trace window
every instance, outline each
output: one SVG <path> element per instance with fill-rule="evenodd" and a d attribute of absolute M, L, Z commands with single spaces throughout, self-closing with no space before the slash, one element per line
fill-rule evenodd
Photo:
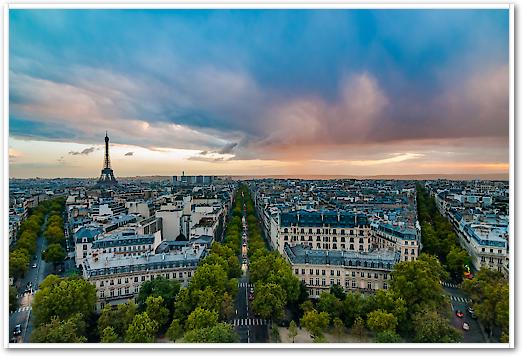
<path fill-rule="evenodd" d="M 335 284 L 335 280 L 334 279 L 330 279 L 330 286 L 331 286 Z"/>
<path fill-rule="evenodd" d="M 319 278 L 316 278 L 316 285 L 319 286 L 319 282 L 320 284 L 319 279 Z"/>
<path fill-rule="evenodd" d="M 337 244 L 335 243 L 333 243 L 333 249 L 337 249 Z"/>
<path fill-rule="evenodd" d="M 383 277 L 386 281 L 387 277 L 387 274 L 385 273 L 384 272 Z"/>
<path fill-rule="evenodd" d="M 104 294 L 104 290 L 100 290 L 100 298 L 104 298 L 105 297 Z"/>
<path fill-rule="evenodd" d="M 142 276 L 141 279 L 142 282 L 145 281 L 145 276 Z"/>
<path fill-rule="evenodd" d="M 351 231 L 350 229 L 350 235 L 353 235 L 354 234 L 352 229 Z"/>
<path fill-rule="evenodd" d="M 326 286 L 326 280 L 324 279 L 322 279 L 322 286 Z"/>
<path fill-rule="evenodd" d="M 356 281 L 354 281 L 356 280 L 352 281 L 352 288 L 356 288 Z"/>
<path fill-rule="evenodd" d="M 377 279 L 378 279 L 378 274 L 376 273 L 374 273 L 374 278 Z"/>
<path fill-rule="evenodd" d="M 340 270 L 337 270 L 337 276 L 340 276 Z"/>
<path fill-rule="evenodd" d="M 341 244 L 341 249 L 345 249 L 345 244 Z"/>
<path fill-rule="evenodd" d="M 110 285 L 114 285 L 114 281 L 112 278 L 110 281 Z"/>
<path fill-rule="evenodd" d="M 360 273 L 361 277 L 365 277 L 365 273 L 363 272 Z"/>
<path fill-rule="evenodd" d="M 363 236 L 364 232 L 363 230 L 359 230 L 359 236 Z"/>
<path fill-rule="evenodd" d="M 356 272 L 354 271 L 352 271 L 352 277 L 355 277 L 356 276 Z"/>
<path fill-rule="evenodd" d="M 126 288 L 125 286 L 125 294 L 129 294 L 130 292 L 128 285 Z"/>
<path fill-rule="evenodd" d="M 112 288 L 110 291 L 110 297 L 114 297 L 114 291 Z"/>
<path fill-rule="evenodd" d="M 121 278 L 118 278 L 118 282 L 116 283 L 121 284 Z"/>
<path fill-rule="evenodd" d="M 407 256 L 408 252 L 408 249 L 405 249 L 405 253 Z"/>
<path fill-rule="evenodd" d="M 333 234 L 336 234 L 336 229 L 333 229 Z"/>
<path fill-rule="evenodd" d="M 87 245 L 85 244 L 83 244 L 83 250 L 87 250 Z"/>
<path fill-rule="evenodd" d="M 493 249 L 490 249 L 490 253 L 493 253 Z"/>
<path fill-rule="evenodd" d="M 334 276 L 335 272 L 334 270 L 330 270 L 330 275 L 333 276 Z"/>
<path fill-rule="evenodd" d="M 312 229 L 310 228 L 309 227 L 308 233 L 312 234 L 310 233 L 312 233 Z"/>
<path fill-rule="evenodd" d="M 284 237 L 284 241 L 288 241 L 288 237 L 286 234 Z"/>
<path fill-rule="evenodd" d="M 122 290 L 121 288 L 118 288 L 118 295 L 119 297 L 122 293 L 121 294 Z"/>
<path fill-rule="evenodd" d="M 134 279 L 134 282 L 138 282 L 138 277 L 137 275 Z"/>
<path fill-rule="evenodd" d="M 303 236 L 301 236 L 300 241 L 304 241 L 305 237 Z"/>
<path fill-rule="evenodd" d="M 405 241 L 405 245 L 407 246 L 408 245 L 408 241 Z"/>
<path fill-rule="evenodd" d="M 326 275 L 326 269 L 325 271 L 323 268 L 322 273 L 323 276 Z"/>
<path fill-rule="evenodd" d="M 188 277 L 191 277 L 191 271 L 188 271 Z"/>
<path fill-rule="evenodd" d="M 385 283 L 387 282 L 383 283 L 383 289 L 385 289 L 385 291 L 388 287 L 387 283 Z"/>
<path fill-rule="evenodd" d="M 345 234 L 345 230 L 343 229 L 341 229 L 341 235 L 344 235 Z M 344 239 L 344 238 L 343 237 L 343 239 Z"/>
<path fill-rule="evenodd" d="M 359 242 L 360 244 L 363 243 L 364 243 L 364 242 L 363 238 L 359 238 Z"/>
<path fill-rule="evenodd" d="M 319 269 L 316 269 L 316 275 L 319 275 L 320 274 Z"/>
<path fill-rule="evenodd" d="M 415 255 L 415 249 L 411 249 L 411 255 Z"/>
<path fill-rule="evenodd" d="M 299 269 L 296 268 L 295 270 L 295 274 L 298 275 L 299 273 Z"/>
<path fill-rule="evenodd" d="M 353 250 L 354 250 L 354 245 L 352 244 L 350 244 L 350 248 L 348 249 Z"/>
<path fill-rule="evenodd" d="M 104 280 L 100 281 L 100 287 L 104 287 L 104 281 L 102 281 Z"/>
<path fill-rule="evenodd" d="M 317 236 L 316 239 L 316 241 L 321 241 L 321 240 L 320 236 Z"/>
<path fill-rule="evenodd" d="M 341 237 L 341 242 L 345 242 L 345 238 L 343 237 Z"/>
<path fill-rule="evenodd" d="M 182 279 L 181 278 L 183 277 L 183 273 L 181 272 L 178 273 L 178 278 Z"/>
<path fill-rule="evenodd" d="M 355 242 L 354 241 L 354 239 L 352 236 L 349 241 L 351 243 Z"/>
<path fill-rule="evenodd" d="M 305 269 L 301 269 L 301 274 L 304 275 L 305 273 Z"/>
<path fill-rule="evenodd" d="M 503 252 L 500 250 L 498 250 L 498 254 L 501 254 Z"/>
<path fill-rule="evenodd" d="M 408 256 L 405 256 L 405 261 L 408 261 Z"/>
<path fill-rule="evenodd" d="M 367 287 L 368 289 L 372 289 L 372 284 L 369 280 L 367 283 Z"/>
<path fill-rule="evenodd" d="M 309 274 L 311 275 L 315 274 L 313 272 L 313 268 L 312 270 L 311 268 Z"/>
<path fill-rule="evenodd" d="M 320 249 L 321 248 L 321 244 L 319 243 L 317 243 L 317 248 Z"/>

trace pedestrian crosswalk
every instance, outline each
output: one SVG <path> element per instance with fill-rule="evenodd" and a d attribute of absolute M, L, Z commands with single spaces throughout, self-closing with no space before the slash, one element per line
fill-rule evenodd
<path fill-rule="evenodd" d="M 452 296 L 454 295 L 450 296 L 453 301 L 455 301 L 463 303 L 470 303 L 471 301 L 471 299 L 463 297 L 457 296 Z"/>
<path fill-rule="evenodd" d="M 250 326 L 267 325 L 269 324 L 269 320 L 262 319 L 256 318 L 247 318 L 243 319 L 234 319 L 231 323 L 235 326 Z"/>
<path fill-rule="evenodd" d="M 15 312 L 12 312 L 12 313 L 25 311 L 32 310 L 32 307 L 30 306 L 26 306 L 18 308 Z"/>
<path fill-rule="evenodd" d="M 445 287 L 452 288 L 460 288 L 460 285 L 458 285 L 446 282 L 441 281 L 440 284 Z"/>
<path fill-rule="evenodd" d="M 253 283 L 241 282 L 242 283 L 238 283 L 238 287 L 243 288 L 253 288 L 254 286 L 254 284 Z"/>

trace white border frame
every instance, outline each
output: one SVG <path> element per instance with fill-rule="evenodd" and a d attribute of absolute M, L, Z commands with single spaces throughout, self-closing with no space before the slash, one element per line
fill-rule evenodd
<path fill-rule="evenodd" d="M 64 3 L 57 2 L 48 4 L 25 2 L 14 2 L 5 4 L 2 8 L 4 21 L 3 32 L 4 45 L 3 52 L 3 76 L 4 80 L 3 111 L 3 157 L 4 161 L 3 174 L 3 217 L 2 221 L 4 236 L 3 260 L 4 276 L 4 327 L 3 332 L 4 348 L 17 349 L 145 349 L 157 348 L 162 349 L 337 349 L 438 349 L 501 349 L 514 348 L 515 331 L 514 327 L 515 315 L 514 296 L 515 282 L 514 277 L 515 223 L 515 194 L 514 185 L 515 171 L 514 166 L 515 140 L 514 112 L 514 3 L 456 4 L 429 4 L 415 3 L 393 4 L 385 3 L 359 4 L 348 4 L 342 1 L 331 1 L 319 4 L 307 1 L 303 2 L 292 1 L 283 3 L 230 2 L 220 3 L 211 0 L 207 2 L 151 3 L 106 4 L 94 1 L 90 3 Z M 510 344 L 469 343 L 447 344 L 420 344 L 412 343 L 390 344 L 368 343 L 325 343 L 319 344 L 307 343 L 297 344 L 293 343 L 231 344 L 192 344 L 162 343 L 140 344 L 92 344 L 10 344 L 8 335 L 9 325 L 8 299 L 8 253 L 9 247 L 8 230 L 8 220 L 9 164 L 8 154 L 9 126 L 9 9 L 505 9 L 509 10 L 509 193 L 510 269 L 509 273 L 510 293 Z"/>

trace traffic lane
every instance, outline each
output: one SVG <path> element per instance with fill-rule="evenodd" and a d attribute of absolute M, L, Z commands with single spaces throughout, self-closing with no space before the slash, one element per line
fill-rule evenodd
<path fill-rule="evenodd" d="M 463 335 L 463 343 L 482 343 L 486 342 L 481 332 L 480 328 L 476 319 L 472 319 L 467 311 L 467 304 L 462 302 L 452 301 L 452 307 L 453 311 L 452 322 L 453 326 L 460 330 Z M 461 319 L 455 315 L 457 310 L 461 311 L 465 314 Z M 462 327 L 464 323 L 468 323 L 469 327 L 468 331 L 463 330 Z"/>
<path fill-rule="evenodd" d="M 264 343 L 268 342 L 268 326 L 266 325 L 256 325 L 252 326 L 249 326 L 250 334 L 250 343 Z"/>

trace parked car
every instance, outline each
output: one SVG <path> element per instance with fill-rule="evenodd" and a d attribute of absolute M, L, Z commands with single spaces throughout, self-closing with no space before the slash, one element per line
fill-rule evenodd
<path fill-rule="evenodd" d="M 464 313 L 460 310 L 457 310 L 456 312 L 456 316 L 459 318 L 463 318 L 464 317 Z"/>
<path fill-rule="evenodd" d="M 21 330 L 21 324 L 17 324 L 14 329 L 13 331 L 13 335 L 16 336 L 17 336 L 21 335 L 22 331 Z"/>
<path fill-rule="evenodd" d="M 475 313 L 473 311 L 471 314 L 470 312 L 470 317 L 473 319 L 477 319 L 477 317 Z"/>
<path fill-rule="evenodd" d="M 474 313 L 474 311 L 473 307 L 469 306 L 467 309 L 468 313 Z"/>
<path fill-rule="evenodd" d="M 37 264 L 35 263 L 33 263 L 32 266 L 32 268 L 37 268 Z"/>
<path fill-rule="evenodd" d="M 470 328 L 468 323 L 464 322 L 462 326 L 462 329 L 466 331 L 469 331 Z"/>

